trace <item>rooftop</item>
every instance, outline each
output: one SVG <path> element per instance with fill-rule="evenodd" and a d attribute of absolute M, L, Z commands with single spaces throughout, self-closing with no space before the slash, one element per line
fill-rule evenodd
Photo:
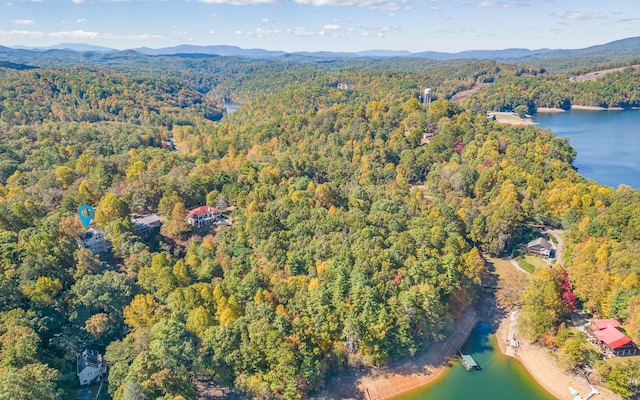
<path fill-rule="evenodd" d="M 609 325 L 607 328 L 595 331 L 594 334 L 598 339 L 608 345 L 613 350 L 617 349 L 631 342 L 631 339 L 629 338 L 617 329 Z"/>
<path fill-rule="evenodd" d="M 189 211 L 189 216 L 192 217 L 198 216 L 206 214 L 212 214 L 219 213 L 221 212 L 217 209 L 213 207 L 206 205 L 205 205 L 193 209 Z"/>
<path fill-rule="evenodd" d="M 596 319 L 592 320 L 592 322 L 596 327 L 599 330 L 605 329 L 610 326 L 614 328 L 621 328 L 621 324 L 616 320 L 614 319 Z"/>
<path fill-rule="evenodd" d="M 161 222 L 159 217 L 156 213 L 144 216 L 137 216 L 132 218 L 132 222 L 139 230 L 147 228 L 147 227 L 160 226 Z"/>
<path fill-rule="evenodd" d="M 527 248 L 534 247 L 538 247 L 536 246 L 542 247 L 548 250 L 552 250 L 552 245 L 549 241 L 544 238 L 541 237 L 531 241 L 527 244 Z"/>

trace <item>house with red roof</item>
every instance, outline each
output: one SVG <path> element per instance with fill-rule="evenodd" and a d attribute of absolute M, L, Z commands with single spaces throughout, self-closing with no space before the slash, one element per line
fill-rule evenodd
<path fill-rule="evenodd" d="M 221 211 L 211 206 L 205 205 L 193 209 L 189 211 L 188 216 L 188 222 L 194 227 L 199 227 L 204 225 L 208 225 L 212 223 L 222 216 L 222 212 Z"/>
<path fill-rule="evenodd" d="M 621 326 L 617 320 L 611 319 L 595 319 L 591 321 L 591 331 L 589 337 L 590 341 L 606 355 L 610 357 L 617 356 L 632 356 L 638 354 L 638 347 L 620 330 Z"/>

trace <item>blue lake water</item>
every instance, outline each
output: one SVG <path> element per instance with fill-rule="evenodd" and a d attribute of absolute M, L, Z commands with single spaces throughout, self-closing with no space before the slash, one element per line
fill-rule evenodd
<path fill-rule="evenodd" d="M 640 188 L 640 110 L 612 111 L 600 111 L 572 110 L 564 113 L 550 114 L 543 113 L 534 115 L 533 119 L 542 129 L 549 129 L 555 132 L 557 136 L 566 136 L 570 138 L 570 143 L 578 151 L 574 164 L 582 175 L 599 183 L 616 188 L 621 184 L 625 184 L 635 188 Z"/>
<path fill-rule="evenodd" d="M 474 329 L 461 351 L 472 356 L 482 369 L 478 371 L 467 371 L 458 361 L 435 382 L 424 387 L 397 397 L 393 400 L 463 400 L 467 399 L 496 400 L 552 400 L 556 398 L 544 390 L 529 374 L 519 361 L 501 354 L 490 324 L 481 322 Z"/>

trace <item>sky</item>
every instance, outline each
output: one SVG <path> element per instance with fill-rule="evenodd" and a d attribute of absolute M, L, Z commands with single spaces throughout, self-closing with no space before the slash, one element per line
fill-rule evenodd
<path fill-rule="evenodd" d="M 613 0 L 605 1 L 583 0 L 0 0 L 0 45 L 42 47 L 63 43 L 83 43 L 120 49 L 144 47 L 158 48 L 184 44 L 207 45 L 233 45 L 241 47 L 288 51 L 360 51 L 372 49 L 457 52 L 465 50 L 517 48 L 581 48 L 640 35 L 640 0 Z"/>

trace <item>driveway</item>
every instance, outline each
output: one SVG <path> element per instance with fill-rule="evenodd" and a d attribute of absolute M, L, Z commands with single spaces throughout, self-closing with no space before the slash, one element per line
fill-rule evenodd
<path fill-rule="evenodd" d="M 553 236 L 556 240 L 556 263 L 563 267 L 564 267 L 564 264 L 562 256 L 563 254 L 564 243 L 561 236 L 566 231 L 557 229 L 551 230 L 544 230 L 543 233 L 547 233 Z"/>

